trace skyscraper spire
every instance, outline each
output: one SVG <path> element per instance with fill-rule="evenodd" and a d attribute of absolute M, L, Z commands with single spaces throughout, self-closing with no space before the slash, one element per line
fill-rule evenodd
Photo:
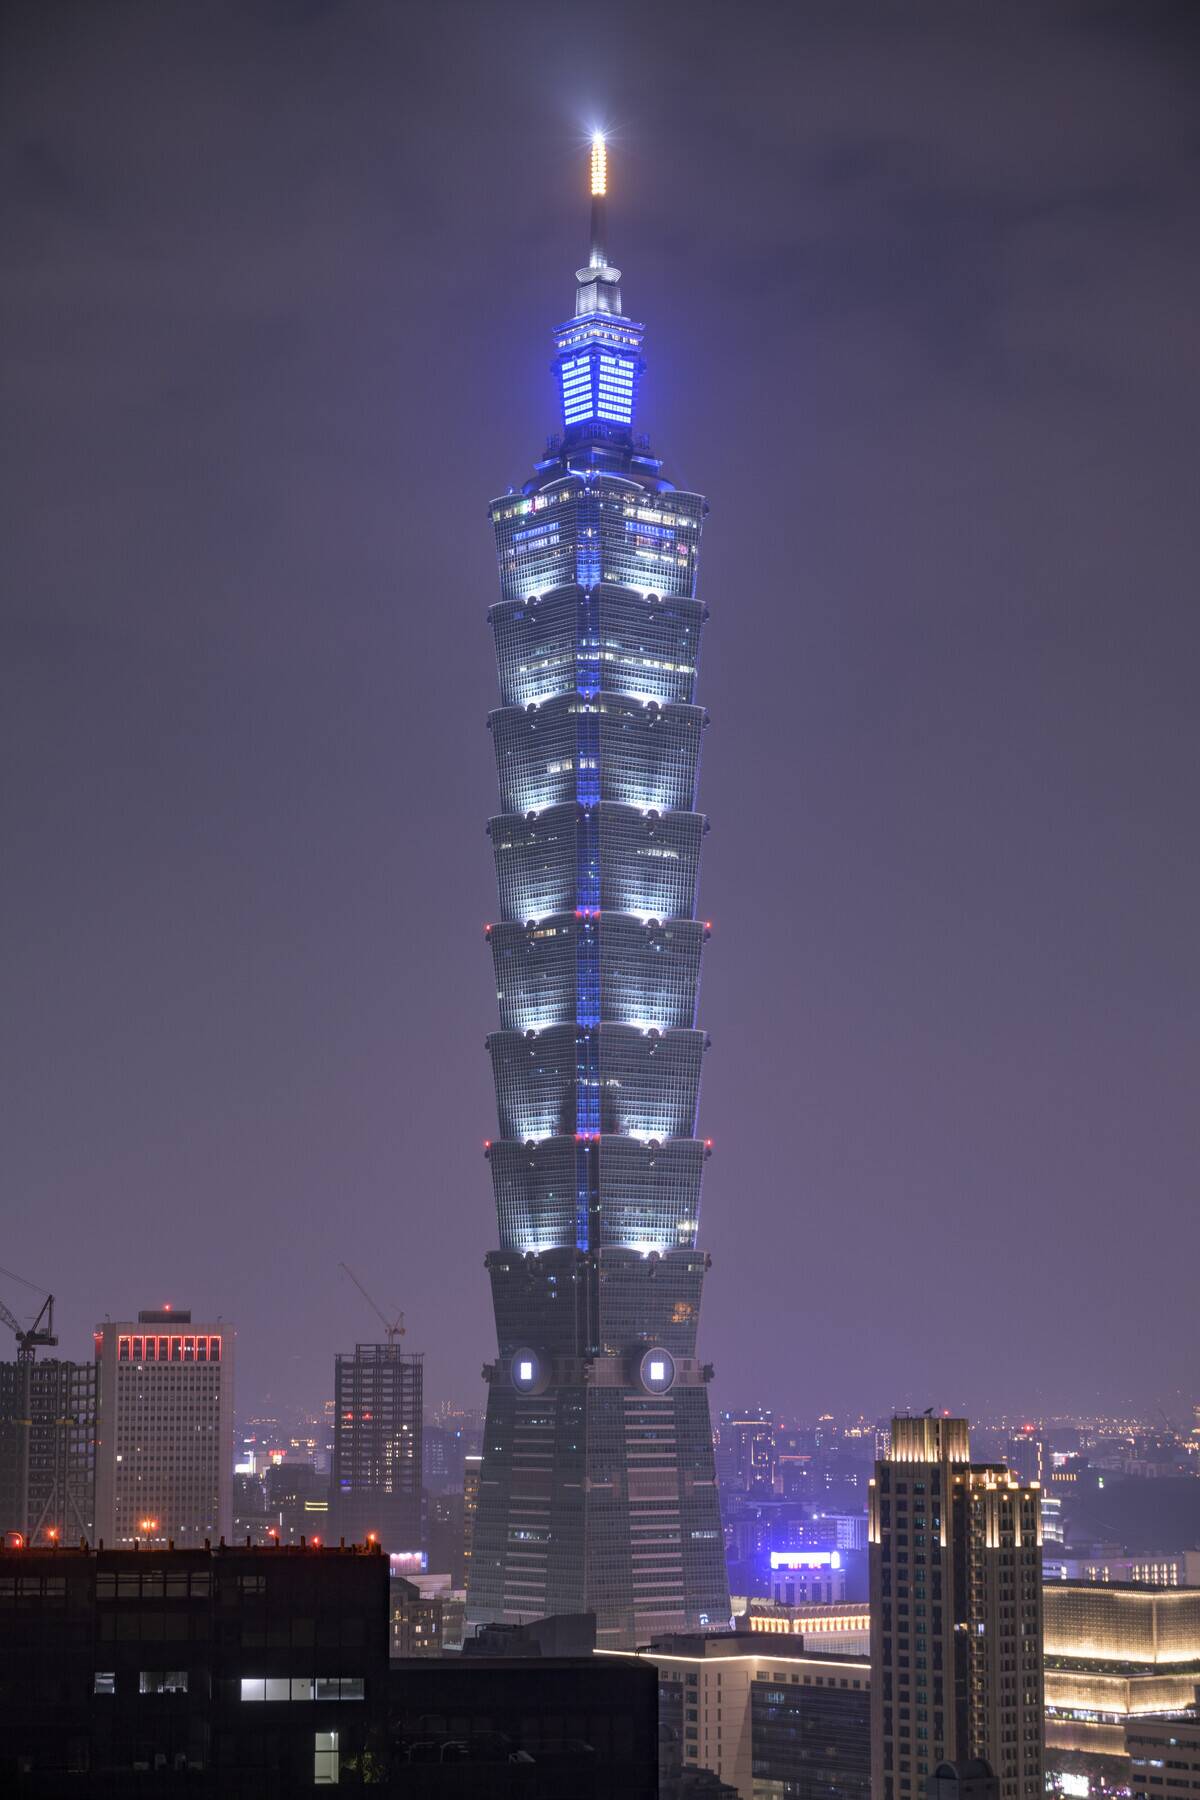
<path fill-rule="evenodd" d="M 591 247 L 589 264 L 576 272 L 575 316 L 556 332 L 556 371 L 560 381 L 564 430 L 574 442 L 632 432 L 637 386 L 644 367 L 640 357 L 643 326 L 622 316 L 621 271 L 608 263 L 606 250 L 607 154 L 603 133 L 596 132 L 592 138 L 590 165 L 591 203 Z"/>

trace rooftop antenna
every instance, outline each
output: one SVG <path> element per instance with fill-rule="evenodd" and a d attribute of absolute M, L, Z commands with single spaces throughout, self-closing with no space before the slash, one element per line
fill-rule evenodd
<path fill-rule="evenodd" d="M 405 1335 L 404 1314 L 401 1310 L 391 1322 L 352 1270 L 344 1261 L 339 1263 L 339 1267 L 347 1274 L 376 1314 L 384 1326 L 389 1353 L 394 1355 L 396 1339 Z"/>
<path fill-rule="evenodd" d="M 606 218 L 607 163 L 606 142 L 603 132 L 598 130 L 593 133 L 591 143 L 591 238 L 590 267 L 603 268 L 608 265 L 604 246 Z"/>

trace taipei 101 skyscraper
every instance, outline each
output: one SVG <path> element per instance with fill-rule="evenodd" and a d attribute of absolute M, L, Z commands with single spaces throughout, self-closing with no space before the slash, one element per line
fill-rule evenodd
<path fill-rule="evenodd" d="M 502 703 L 491 715 L 501 807 L 489 826 L 499 885 L 500 920 L 489 928 L 501 1025 L 488 1041 L 497 1094 L 500 1136 L 488 1144 L 500 1243 L 487 1257 L 497 1326 L 470 1571 L 468 1621 L 517 1621 L 591 1609 L 602 1648 L 631 1648 L 657 1633 L 727 1624 L 729 1608 L 707 1389 L 711 1371 L 696 1355 L 705 1255 L 697 1246 L 701 1180 L 710 1146 L 695 1133 L 705 1036 L 695 1020 L 705 926 L 694 914 L 704 816 L 695 809 L 700 742 L 708 718 L 694 699 L 703 608 L 695 593 L 704 498 L 675 488 L 633 424 L 644 328 L 623 314 L 619 273 L 606 254 L 606 146 L 597 136 L 591 150 L 592 240 L 589 264 L 577 272 L 574 314 L 554 335 L 563 428 L 524 485 L 492 503 L 502 597 L 491 609 Z"/>

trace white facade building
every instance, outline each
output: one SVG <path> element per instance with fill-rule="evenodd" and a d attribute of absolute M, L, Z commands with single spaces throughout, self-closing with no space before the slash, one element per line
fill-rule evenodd
<path fill-rule="evenodd" d="M 104 1322 L 95 1332 L 98 1385 L 96 1461 L 96 1534 L 110 1548 L 142 1543 L 198 1545 L 232 1535 L 233 1398 L 233 1331 L 227 1323 L 193 1324 L 190 1312 L 168 1308 L 140 1311 L 136 1321 Z"/>

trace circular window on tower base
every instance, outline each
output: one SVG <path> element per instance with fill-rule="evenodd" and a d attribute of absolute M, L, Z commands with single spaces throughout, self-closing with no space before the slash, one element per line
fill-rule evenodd
<path fill-rule="evenodd" d="M 511 1377 L 513 1386 L 520 1392 L 535 1393 L 541 1392 L 545 1385 L 545 1367 L 542 1359 L 533 1349 L 523 1348 L 514 1352 L 511 1361 Z"/>
<path fill-rule="evenodd" d="M 653 1346 L 643 1354 L 639 1367 L 639 1374 L 643 1386 L 649 1393 L 666 1393 L 672 1387 L 675 1377 L 675 1363 L 669 1351 Z"/>

